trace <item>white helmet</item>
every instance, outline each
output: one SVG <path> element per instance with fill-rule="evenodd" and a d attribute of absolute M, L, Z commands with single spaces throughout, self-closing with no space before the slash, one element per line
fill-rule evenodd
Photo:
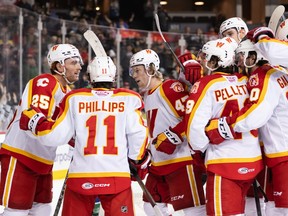
<path fill-rule="evenodd" d="M 159 57 L 156 52 L 150 49 L 146 49 L 141 51 L 140 51 L 136 53 L 131 57 L 130 62 L 130 68 L 134 66 L 140 65 L 144 65 L 145 69 L 148 70 L 150 66 L 150 64 L 154 64 L 156 70 L 158 71 L 160 67 L 160 61 Z"/>
<path fill-rule="evenodd" d="M 275 37 L 280 40 L 288 41 L 288 19 L 285 19 L 287 20 L 282 21 L 278 27 L 276 32 Z"/>
<path fill-rule="evenodd" d="M 248 32 L 248 28 L 246 23 L 239 17 L 234 17 L 230 18 L 222 22 L 222 23 L 219 30 L 220 36 L 221 37 L 223 37 L 223 32 L 224 32 L 229 29 L 233 28 L 237 28 L 236 29 L 238 33 L 241 29 L 243 29 L 245 30 L 245 34 L 249 33 Z"/>
<path fill-rule="evenodd" d="M 89 64 L 87 70 L 88 75 L 89 73 L 91 83 L 98 82 L 114 82 L 115 80 L 116 71 L 116 67 L 114 63 L 110 57 L 108 56 L 98 56 L 100 57 L 95 57 Z"/>
<path fill-rule="evenodd" d="M 264 57 L 256 47 L 255 48 L 253 41 L 252 43 L 249 39 L 245 39 L 247 40 L 241 41 L 236 50 L 236 56 L 238 53 L 242 53 L 244 58 L 244 63 L 245 67 L 250 68 L 256 65 L 258 61 L 263 60 L 267 60 Z M 246 60 L 250 54 L 248 53 L 252 51 L 255 51 L 257 55 L 257 58 L 254 64 L 249 66 L 247 65 L 246 64 Z"/>
<path fill-rule="evenodd" d="M 223 68 L 234 65 L 235 59 L 235 49 L 236 49 L 238 45 L 236 41 L 232 38 L 228 37 L 225 37 L 221 39 L 212 40 L 203 45 L 202 50 L 202 51 L 205 55 L 206 62 L 206 66 L 209 70 L 213 71 L 217 69 L 217 68 L 212 69 L 207 66 L 207 62 L 210 61 L 212 56 L 217 56 L 219 59 L 218 63 L 218 67 L 223 67 Z"/>
<path fill-rule="evenodd" d="M 58 62 L 62 65 L 64 65 L 64 61 L 69 58 L 76 57 L 78 57 L 81 65 L 83 65 L 83 61 L 78 49 L 74 46 L 70 44 L 57 44 L 53 46 L 52 46 L 49 51 L 47 57 L 48 63 L 51 68 L 51 66 L 53 63 L 54 62 Z"/>

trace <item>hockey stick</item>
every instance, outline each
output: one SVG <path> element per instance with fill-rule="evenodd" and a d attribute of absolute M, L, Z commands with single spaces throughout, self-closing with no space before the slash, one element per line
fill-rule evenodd
<path fill-rule="evenodd" d="M 267 196 L 265 192 L 258 181 L 256 179 L 256 184 L 259 191 L 260 191 L 264 198 L 264 201 L 265 203 L 269 201 Z"/>
<path fill-rule="evenodd" d="M 64 196 L 65 189 L 66 187 L 66 183 L 68 176 L 69 170 L 67 170 L 67 172 L 62 188 L 60 193 L 59 198 L 57 202 L 53 216 L 58 216 L 60 209 Z"/>
<path fill-rule="evenodd" d="M 87 30 L 83 35 L 85 39 L 86 39 L 93 50 L 94 52 L 97 57 L 102 56 L 107 56 L 106 52 L 102 45 L 102 44 L 96 34 L 91 30 Z"/>
<path fill-rule="evenodd" d="M 143 182 L 139 176 L 137 172 L 136 166 L 135 168 L 131 163 L 129 163 L 130 169 L 132 176 L 136 179 L 144 194 L 149 202 L 152 206 L 155 212 L 156 216 L 163 216 L 163 214 L 162 214 L 160 209 L 157 205 L 155 201 L 152 196 L 148 190 L 145 186 Z"/>
<path fill-rule="evenodd" d="M 257 216 L 262 216 L 260 202 L 258 194 L 258 192 L 257 188 L 258 190 L 257 182 L 256 178 L 253 183 L 253 187 L 254 193 L 255 201 L 257 212 Z"/>
<path fill-rule="evenodd" d="M 157 29 L 163 41 L 166 46 L 170 51 L 177 63 L 180 68 L 181 68 L 180 73 L 185 71 L 184 67 L 178 58 L 168 42 L 166 40 L 163 34 L 162 35 L 162 31 L 160 25 L 159 18 L 157 13 L 156 12 L 154 16 L 155 20 Z"/>
<path fill-rule="evenodd" d="M 66 182 L 68 177 L 69 169 L 71 163 L 73 159 L 73 150 L 74 150 L 71 146 L 76 145 L 74 144 L 75 140 L 73 139 L 71 139 L 68 143 L 70 146 L 69 146 L 69 150 L 68 154 L 71 158 L 70 157 L 69 167 L 68 167 L 66 175 L 63 183 L 59 197 L 55 208 L 53 216 L 58 216 L 62 202 L 64 198 L 64 194 L 66 187 Z"/>
<path fill-rule="evenodd" d="M 268 26 L 274 33 L 275 34 L 280 20 L 283 15 L 285 11 L 285 7 L 282 5 L 280 5 L 276 7 L 273 12 L 271 16 L 269 21 Z"/>

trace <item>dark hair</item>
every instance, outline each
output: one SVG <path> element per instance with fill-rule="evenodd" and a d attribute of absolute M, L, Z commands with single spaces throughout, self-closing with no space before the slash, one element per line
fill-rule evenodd
<path fill-rule="evenodd" d="M 57 72 L 56 64 L 60 62 L 54 62 L 51 64 L 50 71 L 52 75 L 58 74 L 54 71 L 56 70 Z"/>
<path fill-rule="evenodd" d="M 110 89 L 114 87 L 114 83 L 112 82 L 94 82 L 90 84 L 92 85 L 91 86 L 94 88 L 106 88 Z"/>
<path fill-rule="evenodd" d="M 259 60 L 256 65 L 257 66 L 263 66 L 265 64 L 270 63 L 266 60 Z"/>
<path fill-rule="evenodd" d="M 216 71 L 227 73 L 232 74 L 236 72 L 237 70 L 235 65 L 230 65 L 232 66 L 224 67 L 220 67 L 215 70 Z M 210 61 L 214 61 L 217 62 L 215 66 L 218 67 L 218 63 L 220 60 L 218 56 L 212 55 L 210 59 Z"/>

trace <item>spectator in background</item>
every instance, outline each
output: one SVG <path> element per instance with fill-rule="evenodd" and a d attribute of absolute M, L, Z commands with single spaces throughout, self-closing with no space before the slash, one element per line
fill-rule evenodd
<path fill-rule="evenodd" d="M 166 10 L 160 5 L 157 10 L 157 13 L 159 18 L 160 26 L 162 31 L 167 32 L 169 31 L 171 18 L 169 16 Z"/>
<path fill-rule="evenodd" d="M 131 81 L 132 79 L 130 75 L 129 74 L 129 63 L 131 58 L 133 54 L 133 46 L 130 44 L 126 44 L 128 45 L 123 44 L 123 49 L 121 49 L 120 62 L 122 69 L 122 75 L 123 83 L 126 82 L 127 82 L 131 85 L 132 82 Z"/>
<path fill-rule="evenodd" d="M 80 9 L 75 6 L 73 6 L 71 12 L 70 10 L 69 14 L 72 20 L 76 21 L 80 18 L 81 14 Z"/>
<path fill-rule="evenodd" d="M 118 22 L 116 23 L 116 27 L 122 29 L 129 29 L 129 27 L 128 23 L 121 18 L 120 18 Z"/>
<path fill-rule="evenodd" d="M 111 0 L 110 3 L 109 13 L 109 17 L 111 21 L 116 22 L 119 20 L 120 12 L 119 4 L 119 0 Z"/>
<path fill-rule="evenodd" d="M 147 0 L 144 5 L 144 17 L 143 22 L 145 26 L 144 25 L 144 30 L 153 30 L 154 17 L 153 13 L 154 11 L 154 7 L 153 0 Z"/>
<path fill-rule="evenodd" d="M 30 10 L 32 10 L 32 5 L 28 3 L 28 0 L 16 0 L 16 2 L 14 3 L 16 6 Z"/>
<path fill-rule="evenodd" d="M 24 85 L 31 79 L 38 75 L 38 68 L 37 63 L 35 58 L 32 54 L 28 54 L 27 57 L 26 61 L 23 66 L 24 66 L 23 75 L 23 83 Z"/>

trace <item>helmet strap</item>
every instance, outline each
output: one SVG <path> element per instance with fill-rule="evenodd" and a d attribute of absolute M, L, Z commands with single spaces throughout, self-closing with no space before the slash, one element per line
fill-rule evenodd
<path fill-rule="evenodd" d="M 71 82 L 67 79 L 66 74 L 66 69 L 64 65 L 64 70 L 61 74 L 59 71 L 55 70 L 53 71 L 59 75 L 61 75 L 63 77 L 67 84 L 72 84 L 75 82 Z"/>

